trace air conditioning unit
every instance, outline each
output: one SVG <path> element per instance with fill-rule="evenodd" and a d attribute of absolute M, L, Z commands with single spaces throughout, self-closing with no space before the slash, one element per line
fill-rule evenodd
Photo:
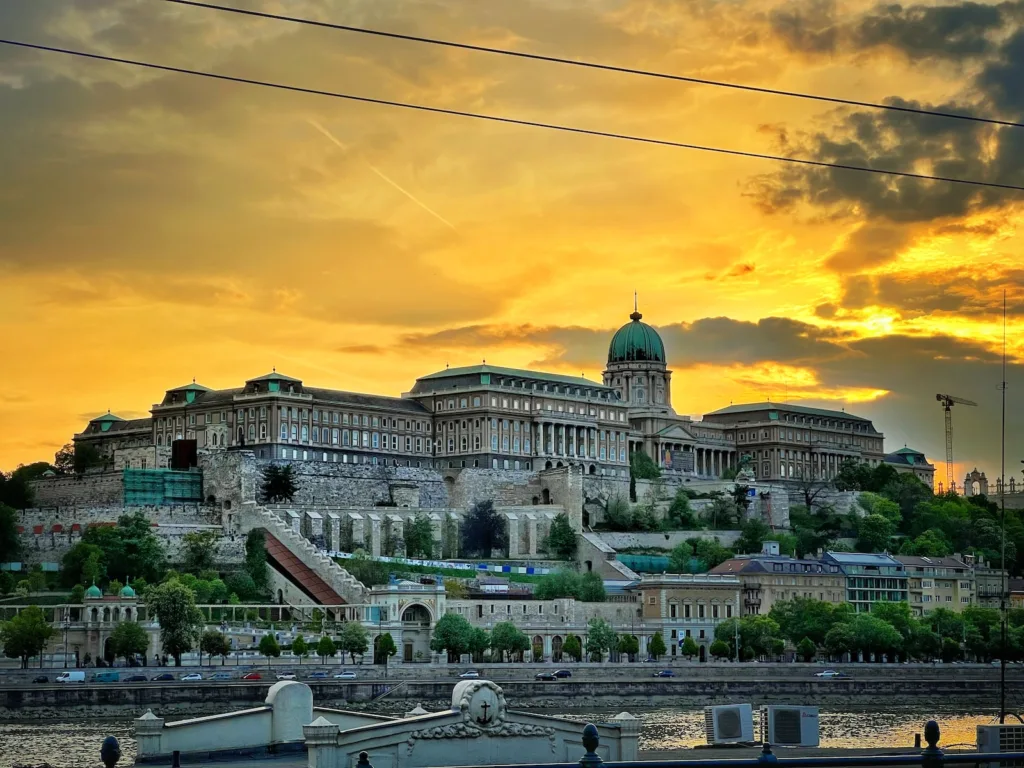
<path fill-rule="evenodd" d="M 708 744 L 721 744 L 754 742 L 753 719 L 753 713 L 751 704 L 732 705 L 705 707 L 705 719 L 706 739 Z"/>
<path fill-rule="evenodd" d="M 817 707 L 774 705 L 776 706 L 761 706 L 761 740 L 776 746 L 788 746 L 815 747 L 819 746 L 819 711 Z"/>
<path fill-rule="evenodd" d="M 978 725 L 976 731 L 977 736 L 976 741 L 978 751 L 984 753 L 1024 752 L 1024 725 L 1000 725 Z M 1022 768 L 1024 762 L 1015 761 L 1002 763 L 979 763 L 978 768 Z"/>

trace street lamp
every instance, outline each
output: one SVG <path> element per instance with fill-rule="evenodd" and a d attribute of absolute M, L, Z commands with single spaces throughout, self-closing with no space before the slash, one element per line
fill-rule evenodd
<path fill-rule="evenodd" d="M 62 624 L 64 635 L 63 651 L 64 661 L 64 669 L 68 669 L 68 663 L 67 659 L 68 653 L 68 634 L 71 624 L 69 613 L 66 607 L 64 620 Z"/>

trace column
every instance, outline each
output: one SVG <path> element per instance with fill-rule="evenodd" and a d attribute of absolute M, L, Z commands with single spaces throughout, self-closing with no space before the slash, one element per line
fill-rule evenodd
<path fill-rule="evenodd" d="M 381 519 L 377 514 L 370 513 L 368 517 L 370 521 L 370 546 L 371 554 L 375 557 L 380 557 L 381 553 Z"/>
<path fill-rule="evenodd" d="M 514 558 L 518 557 L 520 553 L 520 543 L 519 536 L 518 515 L 511 513 L 506 513 L 506 517 L 508 525 L 508 535 L 509 557 Z"/>
<path fill-rule="evenodd" d="M 576 439 L 577 435 L 575 426 L 566 426 L 567 436 L 567 454 L 575 459 L 577 453 L 576 448 Z"/>
<path fill-rule="evenodd" d="M 583 441 L 582 445 L 585 458 L 590 458 L 590 429 L 585 427 L 583 430 Z"/>
<path fill-rule="evenodd" d="M 349 513 L 349 516 L 352 521 L 352 533 L 353 549 L 360 548 L 366 549 L 368 545 L 366 538 L 366 532 L 365 519 L 361 514 L 355 513 Z"/>
<path fill-rule="evenodd" d="M 329 524 L 330 548 L 335 551 L 339 551 L 340 533 L 340 525 L 341 519 L 339 514 L 332 512 L 328 514 Z"/>
<path fill-rule="evenodd" d="M 543 427 L 543 423 L 538 423 L 535 430 L 532 426 L 531 429 L 534 446 L 534 452 L 539 456 L 545 455 Z"/>
<path fill-rule="evenodd" d="M 557 427 L 557 454 L 564 457 L 566 454 L 566 430 L 565 425 L 559 424 Z"/>
<path fill-rule="evenodd" d="M 529 556 L 536 557 L 538 553 L 537 544 L 538 546 L 538 530 L 537 519 L 535 515 L 531 513 L 526 513 L 528 534 L 529 538 Z"/>

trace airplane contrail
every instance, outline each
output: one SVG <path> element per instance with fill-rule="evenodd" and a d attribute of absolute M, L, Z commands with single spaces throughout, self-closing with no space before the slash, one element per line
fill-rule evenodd
<path fill-rule="evenodd" d="M 360 154 L 360 158 L 373 172 L 424 210 L 457 233 L 458 231 L 454 225 L 387 176 Z M 308 123 L 344 151 L 350 151 L 349 147 L 341 142 L 325 128 L 315 121 L 310 119 Z"/>

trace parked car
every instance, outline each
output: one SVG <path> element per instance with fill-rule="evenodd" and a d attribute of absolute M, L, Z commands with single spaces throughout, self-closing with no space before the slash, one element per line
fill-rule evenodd
<path fill-rule="evenodd" d="M 324 671 L 316 671 L 309 674 L 308 679 L 313 680 L 323 680 L 328 678 L 328 673 Z"/>
<path fill-rule="evenodd" d="M 137 674 L 129 676 L 125 680 L 125 682 L 147 682 L 147 677 L 143 674 Z"/>
<path fill-rule="evenodd" d="M 175 679 L 172 673 L 162 673 L 157 675 L 156 675 L 151 678 L 152 681 L 172 681 Z"/>
<path fill-rule="evenodd" d="M 292 672 L 285 672 L 283 673 L 279 673 L 275 676 L 277 680 L 296 680 L 296 674 Z"/>
<path fill-rule="evenodd" d="M 654 673 L 653 676 L 657 678 L 671 678 L 675 676 L 672 670 L 667 669 Z"/>
<path fill-rule="evenodd" d="M 259 672 L 250 672 L 242 676 L 242 680 L 250 681 L 255 680 L 260 680 L 263 678 Z"/>
<path fill-rule="evenodd" d="M 48 683 L 49 681 L 47 675 L 39 675 L 34 678 L 32 682 L 35 683 Z"/>
<path fill-rule="evenodd" d="M 535 675 L 535 680 L 542 681 L 557 681 L 558 679 L 554 673 L 546 672 L 542 672 Z"/>
<path fill-rule="evenodd" d="M 817 677 L 830 679 L 835 678 L 845 678 L 849 676 L 846 673 L 839 671 L 828 669 L 820 672 L 815 673 L 816 678 Z"/>
<path fill-rule="evenodd" d="M 478 679 L 480 676 L 479 672 L 472 670 L 463 673 L 459 675 L 459 678 L 464 679 Z"/>
<path fill-rule="evenodd" d="M 560 669 L 553 673 L 556 678 L 571 678 L 572 674 L 570 670 Z"/>
<path fill-rule="evenodd" d="M 211 676 L 211 680 L 221 681 L 233 679 L 233 674 L 230 672 L 223 672 L 218 672 Z"/>
<path fill-rule="evenodd" d="M 180 677 L 181 681 L 190 681 L 188 682 L 197 681 L 201 681 L 203 678 L 200 673 L 189 673 Z"/>
<path fill-rule="evenodd" d="M 85 683 L 85 671 L 64 671 L 55 678 L 55 682 L 62 683 Z"/>
<path fill-rule="evenodd" d="M 356 679 L 356 673 L 353 671 L 343 671 L 334 675 L 334 679 Z"/>
<path fill-rule="evenodd" d="M 95 673 L 93 680 L 96 682 L 117 682 L 121 679 L 119 673 L 115 671 L 104 671 Z"/>

